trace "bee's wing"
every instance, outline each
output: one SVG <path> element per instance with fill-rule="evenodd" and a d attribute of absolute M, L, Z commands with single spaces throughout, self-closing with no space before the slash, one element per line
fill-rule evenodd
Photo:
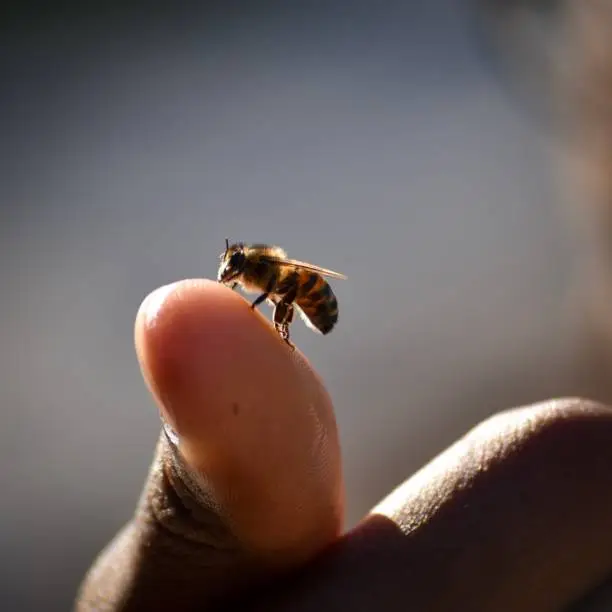
<path fill-rule="evenodd" d="M 348 278 L 344 275 L 312 264 L 296 260 L 267 256 L 262 258 L 272 263 L 279 265 L 305 269 L 326 276 L 333 278 L 345 280 Z"/>

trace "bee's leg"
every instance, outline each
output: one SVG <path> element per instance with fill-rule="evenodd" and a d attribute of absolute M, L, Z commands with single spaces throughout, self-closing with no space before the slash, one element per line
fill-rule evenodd
<path fill-rule="evenodd" d="M 288 324 L 293 320 L 294 310 L 293 302 L 295 301 L 297 294 L 298 288 L 299 287 L 295 286 L 287 292 L 287 294 L 282 297 L 279 303 L 284 305 L 286 309 L 286 315 L 285 320 Z"/>
<path fill-rule="evenodd" d="M 295 346 L 290 339 L 288 326 L 287 326 L 282 336 L 281 335 L 282 338 L 289 347 L 291 350 L 295 350 Z"/>
<path fill-rule="evenodd" d="M 262 303 L 269 297 L 269 294 L 270 293 L 266 292 L 257 297 L 252 303 L 251 305 L 251 309 L 255 309 L 256 307 Z"/>
<path fill-rule="evenodd" d="M 294 315 L 294 308 L 292 304 L 288 304 L 282 301 L 276 304 L 273 317 L 276 330 L 284 341 L 294 350 L 295 347 L 289 338 L 289 327 Z"/>
<path fill-rule="evenodd" d="M 251 309 L 255 309 L 255 308 L 266 300 L 272 292 L 276 283 L 276 279 L 273 275 L 270 279 L 266 287 L 266 291 L 254 300 L 251 305 Z"/>
<path fill-rule="evenodd" d="M 291 349 L 291 350 L 295 350 L 295 345 L 291 342 L 290 337 L 289 328 L 289 324 L 285 323 L 280 326 L 277 330 L 280 336 Z"/>
<path fill-rule="evenodd" d="M 289 346 L 293 349 L 296 348 L 289 339 L 289 326 L 293 319 L 295 309 L 293 303 L 296 298 L 298 290 L 298 285 L 292 277 L 283 285 L 279 286 L 277 291 L 281 296 L 276 306 L 274 314 L 274 320 L 277 331 Z"/>
<path fill-rule="evenodd" d="M 230 287 L 232 289 L 230 290 L 235 290 L 238 285 L 238 282 L 233 282 Z"/>
<path fill-rule="evenodd" d="M 287 322 L 286 320 L 289 313 L 289 309 L 287 305 L 282 302 L 277 302 L 274 309 L 273 318 L 274 324 L 278 332 Z"/>
<path fill-rule="evenodd" d="M 295 310 L 293 304 L 289 303 L 289 304 L 283 301 L 276 302 L 276 304 L 273 317 L 274 323 L 278 325 L 289 325 L 293 321 L 294 311 Z"/>
<path fill-rule="evenodd" d="M 287 310 L 287 315 L 284 322 L 288 325 L 292 323 L 294 316 L 295 309 L 294 308 L 292 304 L 289 304 Z"/>

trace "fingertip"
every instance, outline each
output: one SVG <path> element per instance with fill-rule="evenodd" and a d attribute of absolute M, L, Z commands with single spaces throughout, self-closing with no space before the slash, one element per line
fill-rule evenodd
<path fill-rule="evenodd" d="M 251 399 L 258 399 L 264 393 L 272 400 L 279 381 L 283 381 L 282 390 L 287 391 L 287 383 L 296 383 L 295 375 L 305 369 L 295 370 L 296 360 L 301 361 L 311 379 L 307 382 L 318 383 L 316 376 L 299 352 L 294 356 L 259 310 L 251 309 L 247 301 L 237 293 L 218 283 L 205 279 L 190 279 L 164 286 L 154 291 L 143 301 L 136 319 L 136 348 L 146 376 L 158 396 L 164 415 L 182 436 L 193 434 L 193 409 L 180 400 L 195 394 L 211 405 L 218 405 L 231 391 L 234 396 L 241 388 L 247 390 Z M 206 417 L 206 412 L 198 410 L 199 416 Z"/>

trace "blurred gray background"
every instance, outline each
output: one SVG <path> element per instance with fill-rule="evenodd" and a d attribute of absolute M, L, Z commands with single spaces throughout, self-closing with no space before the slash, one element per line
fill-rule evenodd
<path fill-rule="evenodd" d="M 609 391 L 584 340 L 584 321 L 571 286 L 576 275 L 572 228 L 560 207 L 549 130 L 513 93 L 476 19 L 473 3 L 431 0 L 423 2 L 206 3 L 172 9 L 129 5 L 96 13 L 67 4 L 45 13 L 14 10 L 3 20 L 1 48 L 0 315 L 0 396 L 5 421 L 0 433 L 3 497 L 0 507 L 0 581 L 15 610 L 67 610 L 83 574 L 101 547 L 130 516 L 144 480 L 159 430 L 158 414 L 143 385 L 133 349 L 133 319 L 143 297 L 157 286 L 186 277 L 214 277 L 223 239 L 278 243 L 293 256 L 347 273 L 349 280 L 335 285 L 341 306 L 340 324 L 331 336 L 322 339 L 297 322 L 293 337 L 327 382 L 335 403 L 343 446 L 350 526 L 393 487 L 472 426 L 495 411 L 553 396 L 582 394 L 604 398 Z"/>

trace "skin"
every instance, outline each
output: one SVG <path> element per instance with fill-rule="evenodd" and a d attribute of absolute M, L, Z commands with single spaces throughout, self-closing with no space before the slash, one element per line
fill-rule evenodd
<path fill-rule="evenodd" d="M 341 457 L 332 403 L 322 383 L 298 350 L 291 352 L 264 316 L 253 311 L 239 294 L 208 280 L 189 280 L 158 289 L 141 306 L 135 325 L 136 349 L 146 384 L 180 440 L 178 450 L 163 433 L 136 514 L 94 563 L 77 597 L 76 610 L 134 611 L 243 609 L 268 610 L 378 610 L 534 612 L 561 610 L 612 574 L 612 412 L 610 408 L 580 399 L 557 400 L 501 413 L 479 425 L 393 492 L 350 532 L 343 532 L 344 495 Z"/>

